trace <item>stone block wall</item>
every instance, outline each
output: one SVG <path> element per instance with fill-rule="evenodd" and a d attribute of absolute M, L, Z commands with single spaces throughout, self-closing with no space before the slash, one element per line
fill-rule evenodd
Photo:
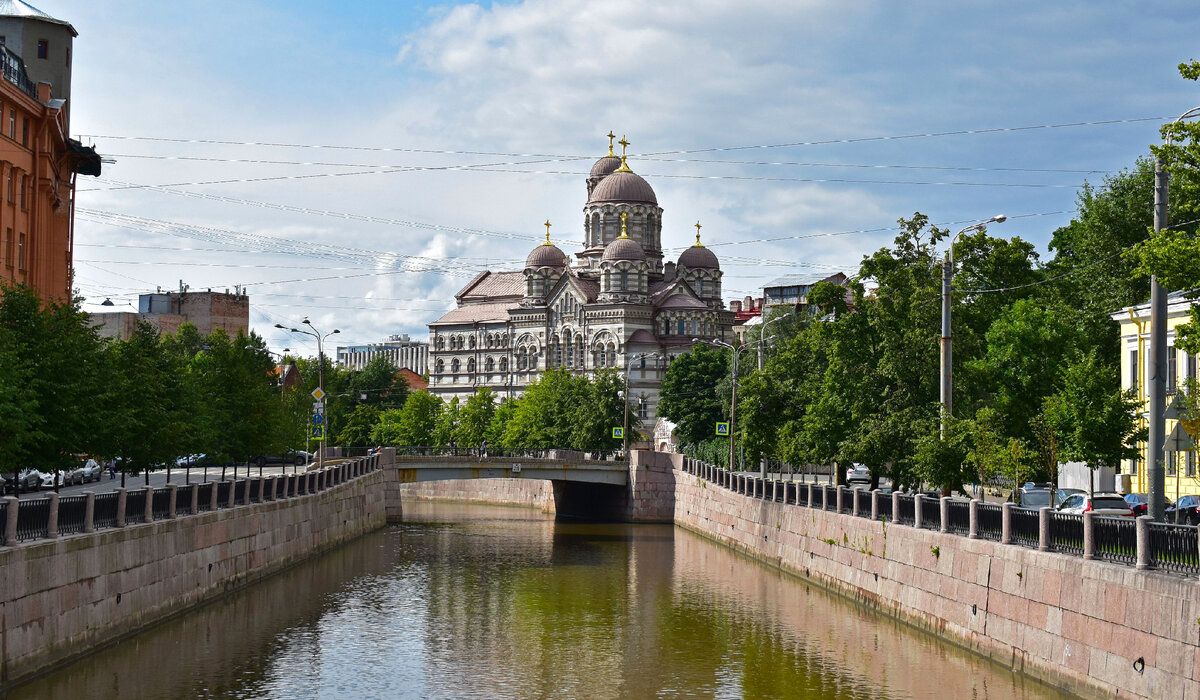
<path fill-rule="evenodd" d="M 470 479 L 420 482 L 403 484 L 398 481 L 396 470 L 390 468 L 387 472 L 387 516 L 389 522 L 399 522 L 402 514 L 402 501 L 407 500 L 438 500 L 528 507 L 551 513 L 555 512 L 554 490 L 550 481 L 535 479 L 506 478 Z"/>
<path fill-rule="evenodd" d="M 682 468 L 683 456 L 646 450 L 635 450 L 630 452 L 628 519 L 633 522 L 672 522 L 674 518 L 677 469 Z"/>
<path fill-rule="evenodd" d="M 6 683 L 48 669 L 208 600 L 268 576 L 296 562 L 385 525 L 383 471 L 376 471 L 319 493 L 118 528 L 39 541 L 0 549 L 1 681 Z"/>
<path fill-rule="evenodd" d="M 681 471 L 676 471 L 675 523 L 761 559 L 805 576 L 882 611 L 925 628 L 1075 694 L 1180 700 L 1200 697 L 1200 580 L 1050 552 L 908 527 L 739 495 Z"/>

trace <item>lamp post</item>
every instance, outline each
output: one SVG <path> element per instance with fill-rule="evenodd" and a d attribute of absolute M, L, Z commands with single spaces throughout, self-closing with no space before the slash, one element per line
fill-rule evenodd
<path fill-rule="evenodd" d="M 1156 521 L 1163 521 L 1165 517 L 1165 471 L 1163 467 L 1163 449 L 1165 438 L 1165 411 L 1167 350 L 1166 341 L 1167 293 L 1158 281 L 1156 275 L 1152 275 L 1150 301 L 1150 353 L 1147 359 L 1148 419 L 1147 454 L 1147 476 L 1148 514 Z M 1169 178 L 1162 165 L 1161 158 L 1155 157 L 1153 228 L 1156 234 L 1168 226 Z M 1171 124 L 1172 128 L 1185 120 L 1200 116 L 1200 107 L 1195 107 L 1183 113 Z"/>
<path fill-rule="evenodd" d="M 735 440 L 737 380 L 740 352 L 747 348 L 746 344 L 737 346 L 715 339 L 702 340 L 698 338 L 693 338 L 692 343 L 704 342 L 711 345 L 730 349 L 732 358 L 732 381 L 730 426 L 729 430 L 730 446 L 730 470 L 734 470 L 735 460 Z M 760 346 L 774 337 L 761 337 L 757 342 Z M 765 476 L 765 461 L 760 466 L 760 474 Z"/>
<path fill-rule="evenodd" d="M 643 359 L 647 357 L 661 357 L 660 353 L 650 352 L 652 353 L 642 353 L 631 356 L 625 356 L 624 389 L 624 425 L 622 434 L 623 438 L 623 449 L 628 459 L 629 436 L 628 438 L 629 418 L 629 395 L 630 391 L 629 384 L 629 379 L 630 363 L 639 359 Z"/>
<path fill-rule="evenodd" d="M 760 332 L 760 340 L 758 343 L 758 370 L 761 371 L 764 369 L 764 355 L 765 343 L 761 340 L 766 337 L 766 329 L 769 324 L 792 317 L 792 314 L 782 314 L 762 324 Z"/>
<path fill-rule="evenodd" d="M 940 438 L 944 440 L 946 436 L 947 422 L 952 410 L 952 392 L 953 388 L 952 359 L 951 306 L 951 285 L 954 267 L 954 256 L 953 247 L 957 238 L 964 233 L 985 230 L 989 223 L 1003 223 L 1008 218 L 1002 214 L 963 228 L 952 237 L 943 264 L 942 287 L 942 319 L 940 396 L 942 407 L 942 415 L 940 421 Z"/>
<path fill-rule="evenodd" d="M 313 337 L 318 341 L 318 366 L 319 382 L 318 387 L 323 398 L 319 399 L 322 416 L 325 412 L 323 370 L 323 341 L 331 335 L 339 334 L 340 330 L 335 328 L 328 333 L 323 334 L 319 332 L 306 316 L 302 321 L 302 325 L 306 325 L 312 330 L 305 330 L 298 328 L 289 328 L 277 323 L 276 328 Z M 324 445 L 320 445 L 318 449 L 318 469 L 323 469 Z M 326 431 L 329 424 L 326 423 Z M 328 432 L 325 437 L 328 438 Z"/>

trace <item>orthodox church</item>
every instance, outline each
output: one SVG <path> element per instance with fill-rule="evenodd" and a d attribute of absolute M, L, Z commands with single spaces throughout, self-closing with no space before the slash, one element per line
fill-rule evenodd
<path fill-rule="evenodd" d="M 586 375 L 604 367 L 628 373 L 631 417 L 654 417 L 662 380 L 671 359 L 691 349 L 695 339 L 730 341 L 734 314 L 721 301 L 721 272 L 716 255 L 700 243 L 700 223 L 696 224 L 695 244 L 685 249 L 676 262 L 663 260 L 663 212 L 649 183 L 630 169 L 625 152 L 628 142 L 622 138 L 622 156 L 615 156 L 610 132 L 608 154 L 595 162 L 586 181 L 587 201 L 583 209 L 583 250 L 574 254 L 575 261 L 549 241 L 550 222 L 546 222 L 546 241 L 529 252 L 522 271 L 481 272 L 454 296 L 458 306 L 430 324 L 430 391 L 448 400 L 457 395 L 462 401 L 479 387 L 491 387 L 500 397 L 517 396 L 547 368 L 560 367 Z"/>

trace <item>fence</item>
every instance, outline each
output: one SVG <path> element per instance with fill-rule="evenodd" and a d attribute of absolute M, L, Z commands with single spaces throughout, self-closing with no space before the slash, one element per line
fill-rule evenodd
<path fill-rule="evenodd" d="M 920 500 L 921 527 L 961 536 L 968 536 L 1049 551 L 1187 575 L 1200 575 L 1200 527 L 1151 522 L 1149 518 L 1115 518 L 1059 512 L 1048 508 L 1038 510 L 978 501 L 925 497 Z M 789 505 L 870 517 L 873 508 L 878 519 L 912 527 L 917 521 L 917 500 L 909 494 L 860 491 L 855 508 L 855 490 L 769 478 L 765 481 L 744 472 L 733 472 L 689 458 L 684 461 L 685 471 L 731 491 L 759 499 L 780 501 Z"/>
<path fill-rule="evenodd" d="M 247 493 L 254 502 L 285 499 L 334 487 L 379 469 L 379 455 L 371 455 L 351 462 L 328 467 L 324 471 L 262 479 L 212 482 L 154 489 L 150 488 L 44 498 L 19 500 L 13 497 L 0 500 L 0 524 L 4 529 L 3 545 L 12 546 L 25 541 L 76 534 L 146 522 L 148 516 L 153 520 L 192 515 L 192 488 L 197 492 L 196 513 L 212 510 L 213 489 L 217 490 L 218 508 L 229 508 L 229 494 L 236 493 L 238 499 L 234 506 L 245 504 Z M 171 509 L 171 492 L 175 490 L 175 509 Z M 298 494 L 295 487 L 298 482 L 301 486 Z"/>

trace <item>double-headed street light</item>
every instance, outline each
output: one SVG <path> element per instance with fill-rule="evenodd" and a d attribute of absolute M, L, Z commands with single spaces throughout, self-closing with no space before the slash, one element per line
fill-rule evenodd
<path fill-rule="evenodd" d="M 730 469 L 734 470 L 735 460 L 735 446 L 736 404 L 737 380 L 740 352 L 748 347 L 748 344 L 737 345 L 714 339 L 705 339 L 693 338 L 691 342 L 696 343 L 702 342 L 715 346 L 730 349 L 732 358 L 732 377 L 731 410 L 729 432 L 730 446 L 729 450 L 730 458 Z M 756 342 L 759 346 L 775 337 L 762 337 Z M 760 472 L 765 473 L 765 463 L 760 466 Z"/>
<path fill-rule="evenodd" d="M 940 437 L 945 440 L 948 420 L 952 409 L 952 392 L 953 388 L 952 359 L 951 309 L 951 284 L 954 268 L 954 243 L 959 236 L 965 233 L 985 230 L 989 223 L 1004 223 L 1008 217 L 1002 214 L 983 221 L 973 224 L 962 229 L 952 236 L 943 265 L 942 286 L 942 319 L 940 396 L 942 407 L 942 414 L 940 422 Z"/>
<path fill-rule="evenodd" d="M 325 392 L 323 378 L 323 341 L 331 335 L 339 334 L 340 330 L 336 328 L 327 333 L 323 334 L 305 317 L 302 321 L 302 325 L 306 325 L 312 330 L 306 330 L 294 327 L 290 328 L 280 324 L 275 324 L 275 328 L 286 330 L 295 333 L 307 335 L 316 338 L 318 345 L 318 364 L 319 382 L 318 386 L 322 395 L 319 400 L 322 409 L 321 413 L 324 414 L 324 398 Z M 323 468 L 324 445 L 318 447 L 318 469 Z"/>
<path fill-rule="evenodd" d="M 628 438 L 629 420 L 629 409 L 630 403 L 629 396 L 630 392 L 629 379 L 630 363 L 639 359 L 643 359 L 649 357 L 663 357 L 660 353 L 654 352 L 650 352 L 629 356 L 625 356 L 624 389 L 624 424 L 622 436 L 623 436 L 623 448 L 628 458 L 629 436 Z"/>

